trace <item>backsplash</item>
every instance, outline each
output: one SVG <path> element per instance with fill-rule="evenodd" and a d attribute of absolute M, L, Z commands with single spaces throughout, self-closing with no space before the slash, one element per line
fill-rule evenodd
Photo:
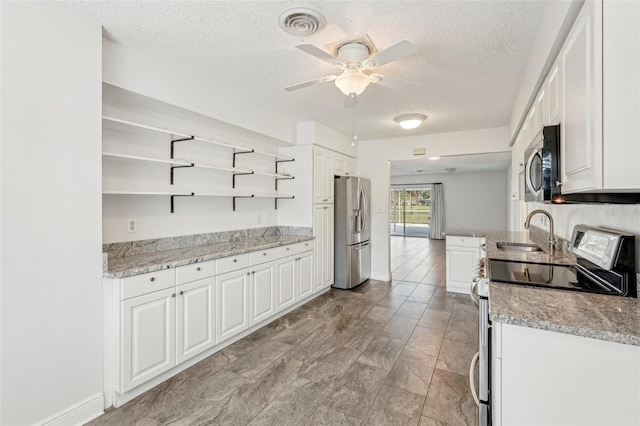
<path fill-rule="evenodd" d="M 231 242 L 244 239 L 280 235 L 303 236 L 312 236 L 312 228 L 308 227 L 298 227 L 284 226 L 280 227 L 272 226 L 270 227 L 244 229 L 211 233 L 188 235 L 182 236 L 122 242 L 103 244 L 103 253 L 106 253 L 110 258 L 146 254 L 161 251 L 192 247 L 212 244 L 224 242 Z"/>

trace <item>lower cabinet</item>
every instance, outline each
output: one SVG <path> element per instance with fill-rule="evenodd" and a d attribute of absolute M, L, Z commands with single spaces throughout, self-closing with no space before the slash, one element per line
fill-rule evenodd
<path fill-rule="evenodd" d="M 175 342 L 176 338 L 175 295 L 175 288 L 168 289 L 132 298 L 121 302 L 122 318 L 121 330 L 122 348 L 121 358 L 122 364 L 120 382 L 120 391 L 125 392 L 170 369 L 176 364 Z"/>
<path fill-rule="evenodd" d="M 281 311 L 314 294 L 314 281 L 313 240 L 258 252 L 250 263 L 249 256 L 241 255 L 200 263 L 115 280 L 105 279 L 106 290 L 113 296 L 104 308 L 113 315 L 106 329 L 116 348 L 106 349 L 105 358 L 114 360 L 110 375 L 113 379 L 110 389 L 120 395 L 115 398 L 115 405 L 128 401 L 137 392 L 136 388 L 226 341 L 255 325 L 274 318 Z"/>
<path fill-rule="evenodd" d="M 182 285 L 176 287 L 176 312 L 177 325 L 176 342 L 176 363 L 180 363 L 194 356 L 215 345 L 216 340 L 215 323 L 215 278 L 210 278 Z"/>
<path fill-rule="evenodd" d="M 221 275 L 216 277 L 217 322 L 216 333 L 216 341 L 222 341 L 248 328 L 249 324 L 249 283 L 251 275 L 247 268 L 242 270 L 236 271 Z"/>
<path fill-rule="evenodd" d="M 251 325 L 257 324 L 261 321 L 266 319 L 275 314 L 276 310 L 275 299 L 276 291 L 276 273 L 275 262 L 271 262 L 251 268 L 251 273 L 250 290 L 251 298 L 249 314 L 250 316 L 249 321 Z"/>
<path fill-rule="evenodd" d="M 480 237 L 470 237 L 446 236 L 446 291 L 469 294 L 474 271 L 478 264 L 480 258 L 484 256 L 484 243 L 485 239 Z"/>
<path fill-rule="evenodd" d="M 334 282 L 334 205 L 318 204 L 314 206 L 314 222 L 315 248 L 316 257 L 315 276 L 314 282 L 317 291 L 331 286 Z"/>

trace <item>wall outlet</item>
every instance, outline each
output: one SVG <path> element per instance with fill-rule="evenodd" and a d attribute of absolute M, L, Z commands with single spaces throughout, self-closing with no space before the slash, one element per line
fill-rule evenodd
<path fill-rule="evenodd" d="M 257 224 L 262 224 L 262 214 L 258 214 L 257 217 Z"/>
<path fill-rule="evenodd" d="M 379 206 L 378 205 L 375 209 L 375 213 L 380 214 L 382 214 L 384 212 L 384 208 Z"/>
<path fill-rule="evenodd" d="M 132 218 L 128 218 L 130 219 L 127 219 L 127 232 L 130 233 L 134 233 L 137 231 L 137 227 L 136 220 Z"/>

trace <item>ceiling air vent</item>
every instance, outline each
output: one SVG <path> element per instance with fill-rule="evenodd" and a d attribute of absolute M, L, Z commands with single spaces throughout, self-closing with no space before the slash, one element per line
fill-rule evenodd
<path fill-rule="evenodd" d="M 326 24 L 326 20 L 322 14 L 318 11 L 313 9 L 300 7 L 292 7 L 282 12 L 279 18 L 279 26 L 285 31 L 290 34 L 301 37 L 310 36 L 323 29 Z"/>

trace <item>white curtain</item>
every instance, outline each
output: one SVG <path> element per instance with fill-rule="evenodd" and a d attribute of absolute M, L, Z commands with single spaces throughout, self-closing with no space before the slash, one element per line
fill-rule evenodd
<path fill-rule="evenodd" d="M 445 223 L 445 214 L 444 203 L 443 186 L 440 182 L 432 185 L 431 198 L 431 210 L 430 233 L 430 239 L 444 239 Z"/>

